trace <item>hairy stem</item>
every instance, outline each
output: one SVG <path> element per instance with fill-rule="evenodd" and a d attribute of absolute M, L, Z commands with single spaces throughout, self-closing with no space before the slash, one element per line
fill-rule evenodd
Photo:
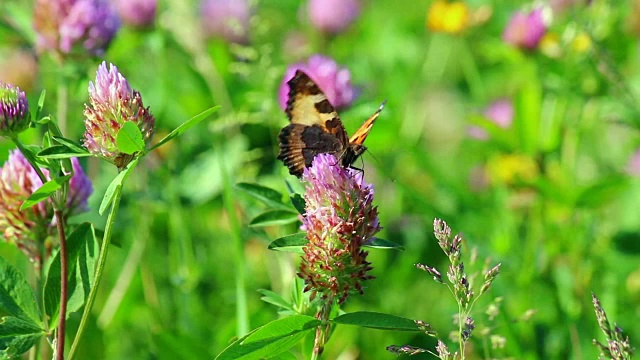
<path fill-rule="evenodd" d="M 57 329 L 56 358 L 58 360 L 63 360 L 64 358 L 65 332 L 66 324 L 66 317 L 68 294 L 68 258 L 66 244 L 66 238 L 64 228 L 64 218 L 61 210 L 55 210 L 55 214 L 60 245 L 61 283 L 59 319 L 58 330 Z"/>
<path fill-rule="evenodd" d="M 334 300 L 331 296 L 324 303 L 321 309 L 316 316 L 318 320 L 322 322 L 316 330 L 316 337 L 315 337 L 313 350 L 311 358 L 313 360 L 318 360 L 323 351 L 330 329 L 329 317 L 333 306 Z"/>

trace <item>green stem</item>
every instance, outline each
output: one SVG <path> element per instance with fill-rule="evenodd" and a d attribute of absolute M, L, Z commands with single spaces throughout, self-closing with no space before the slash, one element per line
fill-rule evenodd
<path fill-rule="evenodd" d="M 460 303 L 458 303 L 459 310 L 458 311 L 458 320 L 459 326 L 458 337 L 460 353 L 460 359 L 463 360 L 465 359 L 465 342 L 463 338 L 463 324 L 466 319 L 466 314 L 463 314 L 464 312 Z"/>
<path fill-rule="evenodd" d="M 113 196 L 113 200 L 105 229 L 100 253 L 97 264 L 94 283 L 90 291 L 79 326 L 69 353 L 68 359 L 71 360 L 75 354 L 81 337 L 85 328 L 94 302 L 104 269 L 114 226 L 117 212 L 122 193 L 122 185 L 118 185 Z"/>
<path fill-rule="evenodd" d="M 17 136 L 18 135 L 11 133 L 10 138 L 15 144 L 20 151 L 31 165 L 44 185 L 48 181 L 44 174 L 37 164 L 36 160 L 33 156 L 31 152 L 26 149 Z"/>
<path fill-rule="evenodd" d="M 64 353 L 66 322 L 66 316 L 68 296 L 68 260 L 63 216 L 61 210 L 55 210 L 60 247 L 60 259 L 61 269 L 60 273 L 61 279 L 60 304 L 59 317 L 59 321 L 57 333 L 56 356 L 57 360 L 64 360 Z"/>
<path fill-rule="evenodd" d="M 249 325 L 247 305 L 246 288 L 246 281 L 244 257 L 244 245 L 241 234 L 241 230 L 238 219 L 235 212 L 234 203 L 235 203 L 234 192 L 231 186 L 225 162 L 221 154 L 221 169 L 224 181 L 224 193 L 223 198 L 229 220 L 231 227 L 232 236 L 235 248 L 235 252 L 236 298 L 236 308 L 237 330 L 237 336 L 241 337 L 248 333 L 249 329 Z"/>
<path fill-rule="evenodd" d="M 323 304 L 321 309 L 316 317 L 322 322 L 316 330 L 316 338 L 315 336 L 313 351 L 311 357 L 312 360 L 318 360 L 324 349 L 325 344 L 330 330 L 330 325 L 329 318 L 333 305 L 334 301 L 333 297 L 329 297 Z"/>

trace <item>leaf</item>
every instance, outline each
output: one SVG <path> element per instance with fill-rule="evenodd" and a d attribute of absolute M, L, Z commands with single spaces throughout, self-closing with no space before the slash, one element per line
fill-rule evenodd
<path fill-rule="evenodd" d="M 258 292 L 262 294 L 261 300 L 279 307 L 293 311 L 295 311 L 291 303 L 285 299 L 279 294 L 275 292 L 269 290 L 263 289 L 259 289 Z"/>
<path fill-rule="evenodd" d="M 61 270 L 60 253 L 58 252 L 53 259 L 47 273 L 44 289 L 44 304 L 45 312 L 50 319 L 49 326 L 53 329 L 57 324 L 59 315 Z M 72 280 L 74 287 L 68 285 L 68 292 L 70 297 L 75 290 L 75 281 L 78 256 L 86 248 L 87 244 L 95 239 L 94 236 L 93 226 L 89 223 L 83 223 L 74 230 L 67 238 L 68 268 L 68 280 Z"/>
<path fill-rule="evenodd" d="M 35 123 L 39 121 L 38 118 L 44 106 L 44 102 L 46 97 L 46 90 L 42 90 L 42 91 L 39 97 L 37 105 L 36 110 L 32 115 L 32 121 Z"/>
<path fill-rule="evenodd" d="M 628 188 L 629 182 L 627 177 L 623 176 L 613 176 L 601 180 L 590 186 L 589 186 L 582 190 L 578 197 L 576 204 L 579 207 L 594 208 L 609 204 L 613 200 L 621 194 Z"/>
<path fill-rule="evenodd" d="M 421 331 L 419 327 L 415 324 L 415 321 L 410 319 L 388 314 L 362 311 L 340 315 L 331 321 L 337 324 L 354 325 L 369 328 L 385 330 L 408 331 Z"/>
<path fill-rule="evenodd" d="M 290 200 L 293 205 L 296 209 L 301 215 L 305 213 L 306 209 L 305 211 L 306 204 L 304 199 L 300 194 L 294 193 L 290 195 Z"/>
<path fill-rule="evenodd" d="M 117 175 L 108 186 L 100 206 L 99 209 L 99 214 L 102 215 L 106 208 L 110 205 L 113 200 L 114 195 L 119 187 L 122 187 L 124 181 L 133 170 L 137 164 L 140 158 L 136 158 L 128 164 L 126 168 Z"/>
<path fill-rule="evenodd" d="M 85 246 L 80 249 L 75 269 L 75 276 L 71 272 L 69 283 L 69 292 L 70 296 L 68 302 L 67 309 L 68 313 L 74 312 L 80 309 L 85 303 L 89 295 L 90 290 L 94 285 L 95 272 L 96 264 L 99 253 L 99 245 L 95 230 L 92 225 L 90 236 L 85 239 Z"/>
<path fill-rule="evenodd" d="M 71 174 L 60 177 L 55 178 L 49 181 L 44 184 L 39 188 L 30 196 L 23 203 L 20 208 L 20 210 L 27 209 L 47 199 L 63 186 L 62 185 L 70 179 L 72 175 Z"/>
<path fill-rule="evenodd" d="M 400 245 L 400 244 L 383 239 L 377 238 L 373 238 L 373 241 L 369 242 L 363 246 L 374 248 L 385 249 L 404 250 L 404 246 Z"/>
<path fill-rule="evenodd" d="M 126 121 L 118 132 L 116 139 L 116 143 L 119 150 L 124 153 L 130 155 L 144 150 L 145 146 L 142 133 L 135 122 L 131 121 Z"/>
<path fill-rule="evenodd" d="M 294 222 L 298 220 L 298 214 L 290 210 L 272 210 L 263 213 L 257 216 L 250 221 L 249 226 L 255 227 L 264 226 L 279 225 L 286 224 Z"/>
<path fill-rule="evenodd" d="M 80 153 L 87 152 L 86 148 L 81 144 L 78 142 L 65 138 L 61 136 L 54 136 L 53 139 L 61 145 L 63 145 L 67 147 L 76 153 Z"/>
<path fill-rule="evenodd" d="M 283 195 L 275 190 L 261 185 L 248 183 L 239 183 L 234 186 L 238 189 L 244 192 L 268 206 L 275 208 L 286 210 L 290 210 L 290 206 L 287 205 L 282 202 Z"/>
<path fill-rule="evenodd" d="M 285 236 L 277 239 L 271 242 L 268 247 L 269 250 L 274 250 L 290 252 L 297 253 L 303 253 L 302 247 L 308 243 L 308 241 L 306 237 L 306 233 L 302 232 Z"/>
<path fill-rule="evenodd" d="M 185 122 L 175 129 L 164 138 L 157 143 L 148 150 L 150 151 L 163 145 L 174 138 L 180 135 L 184 132 L 209 116 L 215 112 L 220 109 L 220 106 L 214 106 L 193 117 Z"/>
<path fill-rule="evenodd" d="M 81 152 L 77 152 L 73 149 L 70 148 L 65 145 L 56 145 L 46 148 L 38 153 L 36 156 L 49 159 L 64 159 L 74 157 L 82 157 L 91 156 L 92 154 L 85 150 Z"/>
<path fill-rule="evenodd" d="M 45 331 L 32 322 L 19 318 L 11 316 L 6 316 L 1 319 L 0 324 L 0 358 L 4 358 L 13 359 L 18 357 L 29 350 L 33 346 L 34 346 L 45 333 Z"/>
<path fill-rule="evenodd" d="M 262 359 L 275 356 L 288 350 L 308 334 L 314 331 L 316 327 L 320 324 L 320 321 L 310 316 L 296 315 L 273 321 L 255 330 L 248 335 L 234 342 L 215 358 L 218 360 L 237 359 L 245 360 Z"/>
<path fill-rule="evenodd" d="M 34 292 L 20 272 L 14 267 L 7 262 L 4 258 L 0 257 L 0 310 L 5 313 L 22 320 L 30 322 L 37 326 L 41 326 L 42 322 L 42 316 L 37 304 L 36 298 Z"/>

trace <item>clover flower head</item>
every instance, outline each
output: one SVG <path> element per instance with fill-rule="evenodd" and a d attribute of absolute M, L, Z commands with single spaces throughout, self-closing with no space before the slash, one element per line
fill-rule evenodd
<path fill-rule="evenodd" d="M 34 26 L 37 34 L 36 45 L 39 52 L 51 51 L 68 54 L 79 48 L 93 56 L 104 53 L 120 26 L 119 18 L 107 0 L 37 0 L 34 17 Z"/>
<path fill-rule="evenodd" d="M 210 37 L 215 38 L 221 38 L 232 43 L 246 44 L 248 41 L 248 34 L 250 18 L 252 14 L 252 9 L 248 0 L 203 0 L 201 7 L 202 20 L 205 34 Z"/>
<path fill-rule="evenodd" d="M 372 269 L 371 265 L 366 259 L 368 253 L 361 248 L 371 242 L 380 228 L 377 207 L 373 206 L 374 187 L 364 181 L 361 172 L 344 168 L 334 156 L 329 154 L 321 154 L 316 156 L 311 167 L 305 169 L 302 180 L 307 184 L 304 198 L 306 202 L 305 212 L 301 229 L 307 232 L 308 244 L 303 248 L 304 253 L 298 274 L 305 282 L 305 291 L 311 291 L 312 298 L 318 295 L 324 299 L 337 299 L 340 304 L 345 302 L 349 295 L 354 292 L 363 293 L 362 282 L 374 278 L 367 273 Z"/>
<path fill-rule="evenodd" d="M 535 49 L 541 41 L 547 30 L 548 25 L 545 16 L 545 8 L 540 7 L 528 12 L 519 11 L 513 14 L 503 33 L 503 37 L 504 41 L 512 45 L 523 49 L 530 50 Z"/>
<path fill-rule="evenodd" d="M 116 10 L 123 23 L 136 28 L 142 28 L 151 27 L 155 21 L 157 9 L 157 0 L 117 0 L 115 3 Z"/>
<path fill-rule="evenodd" d="M 34 263 L 39 264 L 41 259 L 41 248 L 45 239 L 52 234 L 56 223 L 53 217 L 53 208 L 49 200 L 43 201 L 27 209 L 19 210 L 24 201 L 42 186 L 42 182 L 31 165 L 20 151 L 14 150 L 9 153 L 9 158 L 0 169 L 0 233 L 5 241 L 16 246 L 28 256 Z M 86 201 L 93 191 L 91 183 L 83 171 L 77 158 L 71 158 L 73 173 L 70 182 L 67 205 L 63 215 L 66 219 L 70 215 L 88 210 Z M 49 179 L 49 171 L 43 168 L 42 173 Z"/>
<path fill-rule="evenodd" d="M 289 90 L 287 82 L 295 75 L 296 70 L 301 70 L 308 74 L 311 79 L 316 83 L 326 96 L 330 103 L 338 109 L 348 107 L 356 99 L 356 90 L 351 83 L 351 74 L 349 70 L 345 68 L 341 68 L 334 60 L 328 57 L 316 54 L 310 57 L 306 63 L 297 63 L 288 67 L 286 71 L 278 91 L 278 99 L 280 107 L 284 110 L 287 105 Z"/>
<path fill-rule="evenodd" d="M 134 122 L 141 131 L 145 144 L 149 143 L 154 133 L 155 119 L 148 108 L 144 107 L 140 93 L 136 90 L 132 89 L 128 82 L 112 63 L 108 69 L 105 61 L 98 67 L 95 83 L 91 82 L 89 86 L 90 104 L 85 106 L 85 123 L 84 146 L 95 155 L 100 156 L 113 163 L 120 169 L 124 168 L 134 157 L 120 152 L 116 143 L 116 139 L 119 131 L 125 122 Z"/>
<path fill-rule="evenodd" d="M 504 129 L 506 129 L 510 127 L 513 121 L 514 109 L 512 101 L 508 99 L 500 99 L 493 102 L 487 107 L 483 113 L 484 117 L 493 122 L 498 126 Z M 468 133 L 470 137 L 480 140 L 487 140 L 489 137 L 488 133 L 482 128 L 478 126 L 470 126 L 468 129 Z"/>
<path fill-rule="evenodd" d="M 309 18 L 313 26 L 319 30 L 326 33 L 335 34 L 343 31 L 357 19 L 360 13 L 360 2 L 357 0 L 310 0 L 308 4 L 308 10 Z"/>
<path fill-rule="evenodd" d="M 0 81 L 0 136 L 8 136 L 22 132 L 30 126 L 30 117 L 28 101 L 24 92 L 21 91 L 20 88 L 14 86 Z"/>

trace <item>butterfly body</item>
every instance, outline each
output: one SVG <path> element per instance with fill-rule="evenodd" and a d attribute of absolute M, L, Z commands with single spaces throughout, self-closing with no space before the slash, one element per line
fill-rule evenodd
<path fill-rule="evenodd" d="M 291 174 L 300 177 L 306 167 L 311 166 L 314 157 L 321 153 L 328 153 L 334 155 L 340 162 L 343 167 L 350 167 L 353 163 L 366 149 L 363 143 L 383 107 L 384 104 L 369 118 L 350 139 L 335 109 L 324 94 L 308 75 L 298 69 L 292 79 L 288 81 L 289 89 L 289 96 L 286 111 L 291 123 L 282 129 L 279 136 L 280 144 L 280 152 L 277 158 L 284 162 Z"/>

